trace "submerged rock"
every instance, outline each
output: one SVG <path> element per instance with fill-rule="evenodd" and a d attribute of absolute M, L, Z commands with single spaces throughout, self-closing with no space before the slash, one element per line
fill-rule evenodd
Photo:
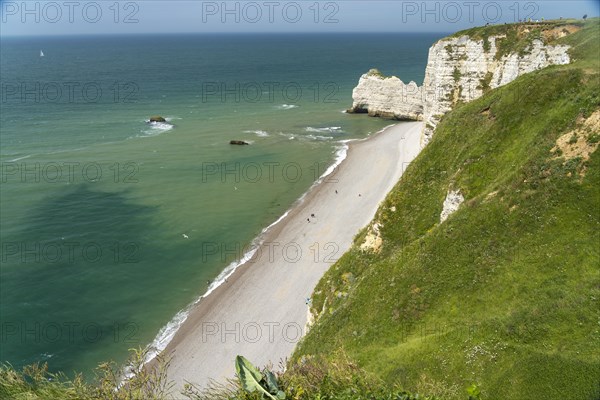
<path fill-rule="evenodd" d="M 151 116 L 149 120 L 150 123 L 155 122 L 160 122 L 162 123 L 167 122 L 165 118 L 161 116 Z"/>
<path fill-rule="evenodd" d="M 231 140 L 230 143 L 232 145 L 249 145 L 249 143 L 241 140 Z"/>

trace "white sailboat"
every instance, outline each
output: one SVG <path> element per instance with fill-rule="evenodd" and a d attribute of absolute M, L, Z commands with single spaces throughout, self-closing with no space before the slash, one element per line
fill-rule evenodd
<path fill-rule="evenodd" d="M 42 50 L 40 50 L 40 57 L 44 57 L 44 54 Z"/>

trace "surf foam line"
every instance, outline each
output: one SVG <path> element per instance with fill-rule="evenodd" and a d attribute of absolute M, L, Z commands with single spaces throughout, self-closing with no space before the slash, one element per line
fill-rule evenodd
<path fill-rule="evenodd" d="M 336 169 L 347 157 L 347 153 L 351 142 L 359 142 L 367 140 L 376 135 L 381 134 L 390 128 L 397 124 L 391 124 L 378 131 L 374 134 L 362 139 L 352 139 L 342 140 L 337 143 L 342 145 L 338 147 L 336 151 L 336 157 L 334 161 L 326 170 L 315 182 L 309 189 L 301 198 L 302 199 L 316 186 L 325 180 L 326 177 L 333 173 Z"/>
<path fill-rule="evenodd" d="M 250 261 L 257 251 L 264 242 L 264 237 L 267 232 L 287 217 L 296 203 L 275 221 L 262 230 L 260 234 L 250 243 L 249 250 L 238 260 L 231 263 L 212 281 L 205 293 L 176 314 L 158 333 L 155 338 L 146 348 L 146 357 L 143 364 L 146 364 L 152 360 L 166 348 L 177 332 L 187 319 L 192 308 L 202 300 L 208 296 L 220 286 L 241 266 Z M 125 376 L 125 380 L 134 375 L 131 371 L 126 371 Z"/>
<path fill-rule="evenodd" d="M 339 145 L 335 153 L 335 160 L 304 194 L 300 197 L 299 201 L 303 200 L 308 193 L 315 187 L 323 182 L 327 176 L 331 175 L 342 162 L 347 158 L 347 154 L 349 149 L 349 144 L 352 142 L 359 142 L 367 140 L 376 135 L 380 134 L 384 132 L 388 129 L 396 125 L 397 124 L 390 124 L 378 131 L 374 134 L 362 139 L 349 139 L 338 141 Z M 337 129 L 342 129 L 337 127 L 333 127 Z"/>
<path fill-rule="evenodd" d="M 262 230 L 260 234 L 250 243 L 250 250 L 245 253 L 242 258 L 229 264 L 212 282 L 205 293 L 176 314 L 158 333 L 155 338 L 146 348 L 147 353 L 144 363 L 146 364 L 152 360 L 166 348 L 177 332 L 187 319 L 192 308 L 204 298 L 208 296 L 221 285 L 241 266 L 252 259 L 257 250 L 264 242 L 264 237 L 267 232 L 286 218 L 293 209 L 303 202 L 305 198 L 313 189 L 324 181 L 326 177 L 332 174 L 335 170 L 347 157 L 350 142 L 367 140 L 374 135 L 368 137 L 363 139 L 351 139 L 339 141 L 340 146 L 336 149 L 334 161 L 325 171 L 310 187 L 286 212 L 275 221 Z M 132 371 L 125 371 L 125 381 L 134 375 Z M 396 124 L 392 124 L 375 133 L 375 135 L 383 132 Z"/>
<path fill-rule="evenodd" d="M 15 162 L 25 159 L 29 158 L 35 154 L 29 154 L 31 155 L 27 155 L 19 157 L 13 159 L 8 161 L 9 162 Z"/>
<path fill-rule="evenodd" d="M 18 157 L 13 159 L 5 162 L 15 162 L 32 157 L 37 156 L 43 156 L 60 154 L 72 152 L 76 152 L 86 150 L 95 145 L 103 145 L 110 144 L 118 142 L 108 142 L 104 143 L 98 143 L 88 146 L 81 147 L 72 149 L 67 149 L 52 151 L 30 154 Z M 7 158 L 13 155 L 6 155 Z M 4 155 L 0 155 L 0 157 L 4 157 Z M 17 154 L 12 154 L 15 155 Z"/>

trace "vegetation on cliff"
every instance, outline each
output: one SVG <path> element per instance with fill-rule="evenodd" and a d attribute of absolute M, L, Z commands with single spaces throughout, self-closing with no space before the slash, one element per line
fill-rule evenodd
<path fill-rule="evenodd" d="M 599 19 L 588 21 L 580 31 L 557 41 L 571 44 L 574 64 L 551 67 L 526 75 L 448 113 L 437 127 L 433 141 L 421 152 L 376 214 L 384 246 L 379 254 L 360 250 L 365 232 L 357 236 L 355 246 L 324 276 L 315 291 L 312 311 L 319 319 L 295 353 L 294 363 L 313 356 L 326 356 L 342 349 L 360 366 L 389 384 L 450 399 L 465 398 L 465 388 L 476 383 L 483 398 L 524 399 L 598 398 L 600 373 L 600 332 L 598 328 L 600 289 L 599 266 L 600 219 L 600 156 L 595 145 L 600 126 L 596 123 L 600 108 Z M 447 191 L 459 188 L 467 200 L 445 223 L 440 223 L 440 214 Z M 566 158 L 559 149 L 560 137 L 568 134 L 572 153 Z M 588 155 L 576 146 L 583 143 L 594 146 Z"/>
<path fill-rule="evenodd" d="M 357 235 L 354 247 L 337 262 L 321 280 L 313 296 L 312 311 L 318 319 L 296 351 L 284 374 L 276 376 L 278 387 L 291 399 L 425 399 L 402 390 L 423 393 L 442 399 L 566 399 L 597 399 L 600 395 L 599 313 L 600 171 L 599 137 L 600 95 L 600 20 L 551 22 L 581 26 L 579 31 L 555 41 L 572 45 L 570 65 L 550 67 L 524 76 L 446 114 L 436 129 L 434 138 L 407 170 L 375 215 L 383 245 L 378 252 L 360 250 L 368 229 Z M 119 386 L 115 366 L 102 364 L 95 384 L 52 374 L 37 366 L 19 372 L 6 365 L 0 368 L 0 398 L 14 399 L 142 399 L 167 397 L 170 386 L 164 379 L 164 369 L 149 371 L 138 368 L 143 355 L 137 352 L 131 370 L 138 371 L 128 385 Z M 187 398 L 258 399 L 265 395 L 246 392 L 237 380 L 202 393 L 189 386 L 185 394 Z M 446 192 L 459 189 L 466 201 L 444 223 L 439 221 Z M 513 27 L 496 26 L 465 31 L 471 36 L 484 38 Z"/>
<path fill-rule="evenodd" d="M 512 53 L 516 53 L 522 56 L 527 53 L 532 43 L 536 39 L 550 45 L 560 44 L 562 38 L 578 31 L 586 24 L 583 20 L 566 19 L 564 20 L 554 20 L 538 22 L 522 22 L 517 24 L 495 25 L 473 28 L 457 32 L 449 37 L 456 37 L 467 36 L 474 40 L 483 40 L 484 44 L 484 50 L 488 52 L 491 48 L 489 37 L 497 37 L 497 50 L 495 57 L 498 61 L 504 56 Z"/>

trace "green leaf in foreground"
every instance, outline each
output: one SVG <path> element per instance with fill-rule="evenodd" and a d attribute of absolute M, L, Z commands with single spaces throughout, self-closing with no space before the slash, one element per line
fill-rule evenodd
<path fill-rule="evenodd" d="M 236 369 L 242 388 L 247 392 L 252 393 L 257 391 L 262 393 L 271 399 L 276 400 L 281 400 L 285 399 L 285 393 L 279 390 L 275 376 L 268 369 L 264 375 L 250 362 L 242 356 L 238 355 L 236 358 Z M 268 390 L 264 387 L 262 381 L 268 389 Z M 273 393 L 277 396 L 275 397 L 272 393 Z"/>
<path fill-rule="evenodd" d="M 279 389 L 278 383 L 276 378 L 274 374 L 270 371 L 269 370 L 265 370 L 265 379 L 267 386 L 268 389 L 270 393 L 275 395 L 277 399 L 283 400 L 286 397 L 284 392 L 280 390 Z"/>

